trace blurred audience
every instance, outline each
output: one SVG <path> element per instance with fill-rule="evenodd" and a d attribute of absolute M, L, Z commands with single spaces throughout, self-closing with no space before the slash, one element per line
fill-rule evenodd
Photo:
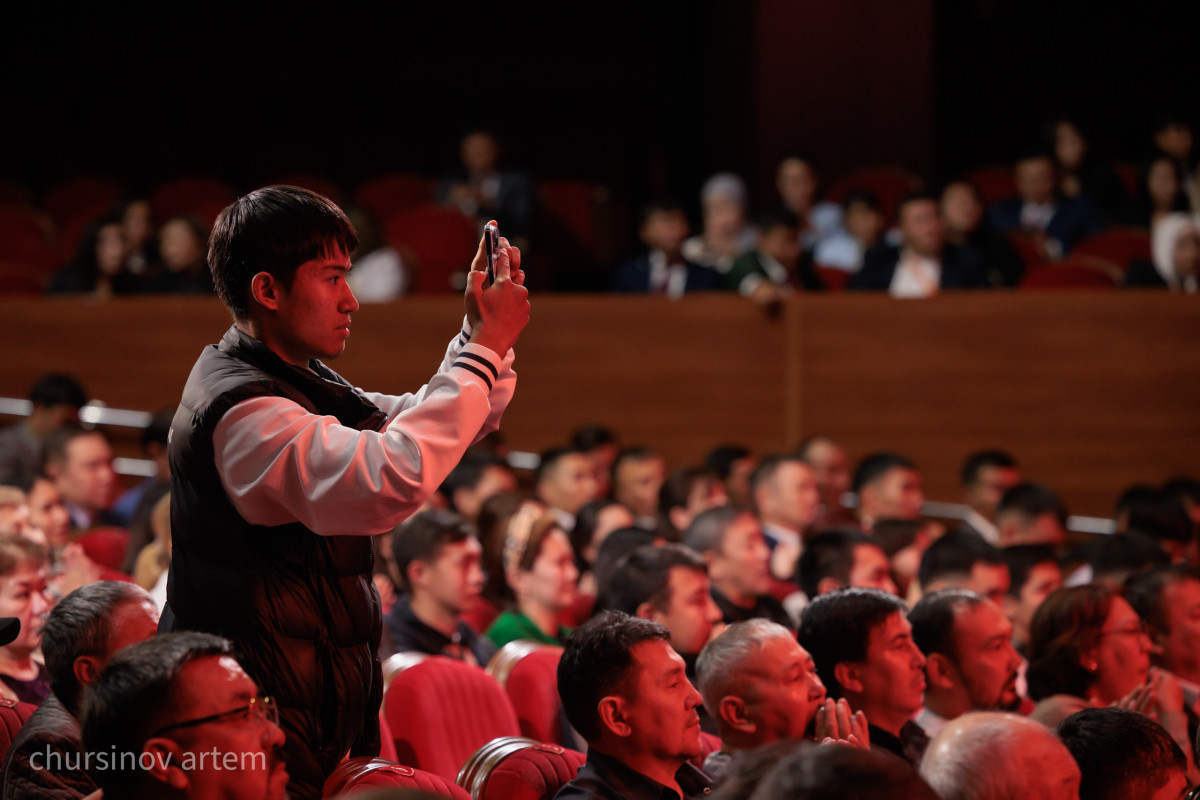
<path fill-rule="evenodd" d="M 716 290 L 721 287 L 721 276 L 715 269 L 689 261 L 683 254 L 683 247 L 689 233 L 688 217 L 682 206 L 672 200 L 649 204 L 643 211 L 638 238 L 646 248 L 646 252 L 624 262 L 618 267 L 611 287 L 614 292 L 625 293 L 660 294 L 676 300 L 688 293 Z"/>
<path fill-rule="evenodd" d="M 744 180 L 732 173 L 719 173 L 709 178 L 701 188 L 701 202 L 703 221 L 702 233 L 685 240 L 681 252 L 688 261 L 725 273 L 729 271 L 735 259 L 755 246 L 755 231 L 748 221 L 748 195 Z"/>
<path fill-rule="evenodd" d="M 534 210 L 534 195 L 532 181 L 527 173 L 501 168 L 501 145 L 494 133 L 484 130 L 477 130 L 469 133 L 460 141 L 461 168 L 445 179 L 438 189 L 438 201 L 478 220 L 480 226 L 492 219 L 502 221 L 504 235 L 511 239 L 528 236 Z"/>

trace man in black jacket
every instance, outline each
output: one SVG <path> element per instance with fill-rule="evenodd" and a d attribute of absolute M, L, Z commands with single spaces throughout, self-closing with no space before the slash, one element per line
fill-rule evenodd
<path fill-rule="evenodd" d="M 343 212 L 327 198 L 296 187 L 267 187 L 244 196 L 220 213 L 210 240 L 209 263 L 217 291 L 235 319 L 219 345 L 204 349 L 190 375 L 171 428 L 173 558 L 161 631 L 199 630 L 231 639 L 248 674 L 278 702 L 292 797 L 313 799 L 343 756 L 377 755 L 382 684 L 377 652 L 383 623 L 372 583 L 370 536 L 384 533 L 416 511 L 446 477 L 469 445 L 496 428 L 515 386 L 512 347 L 528 319 L 529 309 L 519 251 L 501 239 L 493 284 L 487 287 L 482 241 L 467 282 L 465 327 L 450 343 L 438 374 L 415 394 L 396 397 L 358 391 L 320 361 L 342 354 L 358 304 L 345 281 L 357 236 Z"/>

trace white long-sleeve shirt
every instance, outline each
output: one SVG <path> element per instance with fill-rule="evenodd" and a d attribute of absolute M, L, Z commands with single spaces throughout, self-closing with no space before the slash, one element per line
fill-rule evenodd
<path fill-rule="evenodd" d="M 298 521 L 319 535 L 373 535 L 387 532 L 419 508 L 457 464 L 467 447 L 498 427 L 499 420 L 515 390 L 514 354 L 511 348 L 503 358 L 484 346 L 468 343 L 469 326 L 450 343 L 437 374 L 416 393 L 394 396 L 364 392 L 365 396 L 388 415 L 382 431 L 361 431 L 341 425 L 335 417 L 313 414 L 286 397 L 252 397 L 233 406 L 220 418 L 213 435 L 217 471 L 234 508 L 250 523 L 269 527 Z"/>

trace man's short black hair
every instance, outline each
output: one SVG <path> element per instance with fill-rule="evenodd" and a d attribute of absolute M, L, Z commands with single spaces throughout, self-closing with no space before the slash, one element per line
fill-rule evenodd
<path fill-rule="evenodd" d="M 1182 497 L 1162 490 L 1151 489 L 1127 500 L 1121 512 L 1124 516 L 1126 529 L 1139 531 L 1156 539 L 1189 542 L 1195 537 L 1195 524 L 1189 514 Z"/>
<path fill-rule="evenodd" d="M 65 463 L 69 444 L 76 439 L 85 436 L 99 435 L 108 441 L 108 435 L 100 428 L 87 429 L 80 426 L 69 426 L 64 428 L 55 429 L 47 433 L 42 446 L 42 456 L 41 471 L 45 475 L 47 465 Z"/>
<path fill-rule="evenodd" d="M 454 501 L 454 493 L 461 488 L 473 489 L 480 483 L 487 469 L 495 467 L 510 469 L 505 461 L 489 450 L 479 447 L 471 447 L 463 456 L 438 489 L 448 502 L 451 510 L 458 511 Z"/>
<path fill-rule="evenodd" d="M 627 554 L 640 547 L 654 544 L 656 533 L 640 527 L 632 526 L 615 530 L 607 536 L 598 549 L 596 559 L 592 566 L 593 574 L 598 590 L 597 609 L 607 608 L 607 601 L 603 589 L 611 584 L 611 577 L 617 565 Z"/>
<path fill-rule="evenodd" d="M 590 451 L 601 446 L 618 444 L 617 434 L 609 428 L 598 424 L 590 424 L 579 427 L 573 432 L 570 442 L 570 447 L 578 451 Z"/>
<path fill-rule="evenodd" d="M 954 623 L 960 609 L 976 607 L 989 601 L 974 592 L 960 589 L 947 589 L 928 594 L 915 604 L 908 615 L 914 642 L 926 657 L 937 653 L 949 658 L 953 663 L 958 664 L 957 641 Z"/>
<path fill-rule="evenodd" d="M 729 505 L 725 505 L 705 510 L 697 515 L 692 521 L 684 535 L 684 544 L 702 554 L 713 551 L 720 551 L 726 531 L 736 518 L 747 512 Z"/>
<path fill-rule="evenodd" d="M 703 463 L 706 468 L 711 470 L 723 481 L 727 480 L 731 475 L 734 464 L 738 461 L 751 456 L 751 450 L 739 444 L 725 444 L 715 448 L 707 454 Z"/>
<path fill-rule="evenodd" d="M 1017 467 L 1017 462 L 1010 454 L 1004 451 L 995 449 L 976 451 L 968 456 L 961 468 L 960 477 L 961 483 L 964 487 L 972 485 L 978 480 L 980 472 L 987 467 L 1010 469 Z"/>
<path fill-rule="evenodd" d="M 796 453 L 773 453 L 763 457 L 754 468 L 749 478 L 749 484 L 753 492 L 772 479 L 776 473 L 784 464 L 791 463 L 807 464 Z"/>
<path fill-rule="evenodd" d="M 855 470 L 852 482 L 852 489 L 855 493 L 859 493 L 866 486 L 873 483 L 895 468 L 910 470 L 916 470 L 915 462 L 900 454 L 892 452 L 878 452 L 867 456 L 860 461 Z"/>
<path fill-rule="evenodd" d="M 121 650 L 109 660 L 99 680 L 84 695 L 81 723 L 84 750 L 88 753 L 105 754 L 117 762 L 111 769 L 92 771 L 90 775 L 105 795 L 128 784 L 136 769 L 121 769 L 130 766 L 121 754 L 130 753 L 136 758 L 151 733 L 169 722 L 175 706 L 174 686 L 181 671 L 191 661 L 210 656 L 232 655 L 232 644 L 224 638 L 200 632 L 179 632 L 159 635 Z"/>
<path fill-rule="evenodd" d="M 85 405 L 87 401 L 86 394 L 79 382 L 69 375 L 57 373 L 49 373 L 39 378 L 30 389 L 29 399 L 35 407 L 47 408 L 62 405 L 79 408 Z"/>
<path fill-rule="evenodd" d="M 1154 538 L 1136 531 L 1128 531 L 1103 537 L 1092 551 L 1091 563 L 1095 579 L 1107 576 L 1125 576 L 1156 567 L 1167 566 L 1171 563 L 1170 558 Z"/>
<path fill-rule="evenodd" d="M 969 576 L 975 563 L 982 563 L 994 565 L 1005 565 L 1006 563 L 1000 550 L 986 541 L 975 531 L 963 529 L 947 533 L 930 545 L 923 555 L 918 570 L 918 581 L 921 588 L 926 588 L 937 579 L 953 575 Z"/>
<path fill-rule="evenodd" d="M 1163 493 L 1186 501 L 1194 505 L 1200 505 L 1200 481 L 1188 476 L 1177 476 L 1164 483 L 1161 489 Z"/>
<path fill-rule="evenodd" d="M 539 485 L 545 478 L 550 471 L 554 469 L 558 462 L 569 456 L 576 455 L 587 455 L 587 451 L 579 448 L 568 446 L 561 446 L 548 449 L 540 454 L 539 463 L 534 473 L 533 480 L 535 486 Z"/>
<path fill-rule="evenodd" d="M 848 211 L 852 205 L 862 205 L 869 209 L 878 213 L 882 213 L 883 207 L 878 195 L 870 190 L 859 187 L 855 187 L 846 193 L 842 201 L 842 208 Z"/>
<path fill-rule="evenodd" d="M 690 497 L 697 484 L 703 481 L 717 481 L 716 475 L 711 471 L 702 467 L 689 466 L 677 469 L 668 475 L 659 489 L 658 506 L 659 513 L 665 517 L 672 509 L 679 507 L 686 508 Z"/>
<path fill-rule="evenodd" d="M 445 545 L 457 543 L 473 536 L 474 532 L 468 523 L 457 513 L 445 510 L 433 509 L 417 513 L 396 527 L 392 534 L 392 554 L 401 590 L 411 591 L 407 574 L 408 566 L 415 561 L 434 562 Z"/>
<path fill-rule="evenodd" d="M 1065 527 L 1068 515 L 1067 510 L 1058 496 L 1045 485 L 1031 482 L 1024 482 L 1008 488 L 1002 495 L 997 505 L 997 515 L 1012 513 L 1017 513 L 1026 521 L 1031 522 L 1046 513 L 1053 514 L 1060 524 Z"/>
<path fill-rule="evenodd" d="M 596 616 L 575 630 L 567 639 L 557 669 L 558 690 L 567 719 L 589 744 L 597 740 L 602 732 L 597 706 L 603 698 L 622 690 L 628 680 L 635 647 L 646 642 L 661 641 L 669 643 L 670 635 L 665 626 L 615 611 L 607 611 Z"/>
<path fill-rule="evenodd" d="M 856 529 L 824 529 L 807 541 L 797 563 L 796 579 L 804 593 L 810 598 L 817 598 L 819 584 L 824 578 L 831 577 L 843 586 L 848 586 L 854 562 L 855 548 L 862 545 L 879 546 L 872 538 Z"/>
<path fill-rule="evenodd" d="M 332 201 L 317 193 L 296 186 L 271 186 L 251 192 L 240 198 L 222 211 L 214 224 L 209 241 L 208 263 L 217 293 L 238 320 L 249 317 L 251 280 L 258 272 L 268 272 L 290 289 L 297 269 L 306 262 L 341 250 L 348 254 L 358 246 L 357 234 L 344 212 Z"/>
<path fill-rule="evenodd" d="M 659 454 L 649 446 L 643 445 L 636 445 L 621 449 L 617 455 L 612 465 L 612 474 L 614 485 L 616 476 L 621 465 L 627 461 L 643 461 L 660 458 Z"/>
<path fill-rule="evenodd" d="M 912 191 L 901 198 L 896 207 L 896 216 L 897 220 L 901 219 L 907 206 L 919 202 L 931 202 L 936 206 L 940 208 L 940 201 L 938 197 L 929 191 L 921 189 L 921 190 Z"/>
<path fill-rule="evenodd" d="M 911 520 L 886 518 L 875 521 L 871 527 L 871 537 L 881 548 L 890 559 L 903 549 L 912 545 L 916 540 L 925 524 L 920 520 Z"/>
<path fill-rule="evenodd" d="M 618 560 L 606 584 L 597 589 L 605 598 L 604 608 L 635 616 L 640 605 L 649 602 L 654 608 L 665 612 L 670 604 L 669 578 L 672 568 L 683 568 L 707 574 L 706 563 L 701 556 L 691 549 L 679 544 L 666 544 L 661 546 L 642 545 L 627 553 Z"/>
<path fill-rule="evenodd" d="M 42 649 L 52 692 L 72 714 L 78 714 L 81 686 L 74 672 L 75 660 L 83 656 L 99 656 L 107 652 L 112 618 L 118 607 L 125 603 L 152 602 L 150 596 L 136 584 L 120 581 L 103 581 L 86 585 L 70 593 L 53 608 L 47 616 L 43 630 Z"/>
<path fill-rule="evenodd" d="M 885 623 L 894 614 L 904 615 L 908 609 L 899 598 L 882 590 L 866 588 L 847 588 L 815 598 L 802 615 L 798 635 L 799 642 L 813 657 L 818 674 L 832 699 L 840 698 L 845 692 L 833 673 L 837 664 L 845 662 L 863 662 L 866 657 L 870 633 Z"/>
<path fill-rule="evenodd" d="M 800 219 L 794 212 L 785 208 L 773 208 L 760 213 L 756 218 L 755 223 L 760 233 L 766 233 L 777 228 L 792 229 L 800 229 Z"/>
<path fill-rule="evenodd" d="M 1010 586 L 1008 594 L 1013 597 L 1019 597 L 1034 568 L 1040 564 L 1049 563 L 1058 564 L 1053 547 L 1049 545 L 1031 544 L 1008 546 L 1001 551 L 1009 570 L 1010 576 Z"/>
<path fill-rule="evenodd" d="M 622 506 L 619 502 L 610 498 L 603 498 L 586 503 L 576 514 L 575 523 L 569 535 L 575 557 L 576 566 L 582 574 L 591 569 L 592 565 L 587 560 L 584 554 L 591 544 L 600 521 L 600 516 L 603 511 L 611 506 Z"/>
<path fill-rule="evenodd" d="M 1185 774 L 1186 758 L 1182 750 L 1161 725 L 1144 714 L 1123 708 L 1106 707 L 1085 709 L 1064 719 L 1056 728 L 1059 738 L 1071 753 L 1082 774 L 1079 796 L 1091 800 L 1119 800 L 1136 797 L 1149 797 L 1165 786 L 1175 772 Z"/>
<path fill-rule="evenodd" d="M 687 215 L 685 207 L 678 198 L 668 197 L 651 200 L 641 208 L 639 219 L 639 227 L 644 227 L 654 215 L 662 213 Z"/>
<path fill-rule="evenodd" d="M 749 800 L 775 800 L 779 798 L 803 798 L 807 800 L 832 800 L 844 798 L 860 800 L 938 800 L 938 796 L 919 774 L 904 761 L 889 754 L 855 747 L 823 747 L 810 742 L 796 742 L 793 751 L 781 759 L 749 796 Z"/>
<path fill-rule="evenodd" d="M 1164 634 L 1170 633 L 1163 604 L 1163 592 L 1169 586 L 1189 581 L 1200 581 L 1200 573 L 1193 568 L 1181 565 L 1171 565 L 1157 568 L 1132 575 L 1125 583 L 1124 594 L 1127 600 L 1144 622 L 1157 631 Z"/>

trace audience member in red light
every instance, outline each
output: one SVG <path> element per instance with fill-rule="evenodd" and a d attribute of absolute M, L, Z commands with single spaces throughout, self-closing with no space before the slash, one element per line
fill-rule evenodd
<path fill-rule="evenodd" d="M 0 617 L 19 619 L 20 628 L 15 639 L 0 648 L 0 697 L 39 705 L 50 693 L 49 675 L 38 654 L 42 640 L 42 626 L 52 605 L 46 595 L 45 551 L 41 546 L 22 537 L 0 537 Z"/>
<path fill-rule="evenodd" d="M 685 533 L 684 544 L 701 554 L 708 563 L 713 597 L 727 623 L 762 617 L 790 627 L 791 620 L 781 603 L 769 594 L 772 584 L 770 569 L 770 551 L 757 518 L 749 512 L 738 510 L 730 506 L 722 506 L 698 514 Z"/>

